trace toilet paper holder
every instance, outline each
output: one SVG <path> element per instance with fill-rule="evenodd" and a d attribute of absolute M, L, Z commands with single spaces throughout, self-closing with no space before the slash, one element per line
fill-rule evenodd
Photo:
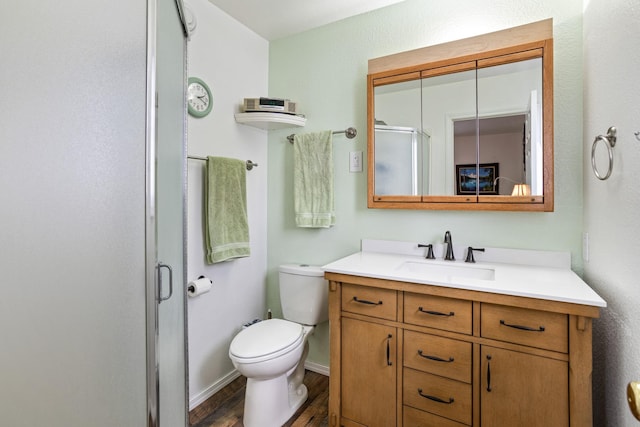
<path fill-rule="evenodd" d="M 193 285 L 189 285 L 187 289 L 188 292 L 194 292 L 195 290 L 194 286 Z M 206 278 L 206 276 L 202 275 L 201 275 L 197 278 L 198 280 L 201 279 Z M 210 279 L 209 280 L 212 282 Z"/>

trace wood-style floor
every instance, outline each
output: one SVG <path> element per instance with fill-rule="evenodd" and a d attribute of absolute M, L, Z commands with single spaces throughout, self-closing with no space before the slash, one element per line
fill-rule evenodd
<path fill-rule="evenodd" d="M 241 376 L 190 412 L 189 419 L 192 427 L 243 427 L 242 420 L 246 381 L 245 377 Z M 283 427 L 328 427 L 328 390 L 329 380 L 327 376 L 306 370 L 304 382 L 308 389 L 308 399 L 290 420 Z"/>

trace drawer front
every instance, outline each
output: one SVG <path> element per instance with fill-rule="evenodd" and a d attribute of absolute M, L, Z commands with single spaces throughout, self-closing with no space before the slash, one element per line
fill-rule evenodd
<path fill-rule="evenodd" d="M 404 340 L 404 366 L 464 382 L 471 383 L 472 361 L 472 344 L 467 342 L 460 341 L 411 331 L 405 331 Z"/>
<path fill-rule="evenodd" d="M 568 316 L 564 314 L 490 304 L 481 304 L 481 335 L 486 338 L 515 343 L 564 353 L 568 353 Z"/>
<path fill-rule="evenodd" d="M 432 427 L 464 427 L 467 425 L 458 422 L 437 416 L 428 412 L 423 411 L 407 406 L 403 406 L 403 425 L 406 427 L 415 427 L 419 426 Z"/>
<path fill-rule="evenodd" d="M 349 284 L 342 284 L 342 310 L 349 312 L 395 321 L 397 317 L 397 292 L 393 290 L 374 288 Z"/>
<path fill-rule="evenodd" d="M 471 424 L 472 418 L 472 390 L 471 385 L 410 369 L 404 367 L 403 404 L 466 424 Z"/>
<path fill-rule="evenodd" d="M 429 327 L 471 335 L 472 331 L 472 302 L 468 301 L 442 297 L 409 293 L 405 293 L 404 308 L 404 321 L 406 323 Z"/>

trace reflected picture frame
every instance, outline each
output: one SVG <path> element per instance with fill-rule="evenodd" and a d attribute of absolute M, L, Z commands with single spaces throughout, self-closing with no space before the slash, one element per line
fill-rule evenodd
<path fill-rule="evenodd" d="M 494 181 L 499 177 L 499 163 L 481 163 L 476 169 L 476 164 L 464 164 L 456 165 L 456 195 L 476 195 L 476 187 L 478 187 L 477 195 L 495 195 L 499 194 L 499 182 Z"/>

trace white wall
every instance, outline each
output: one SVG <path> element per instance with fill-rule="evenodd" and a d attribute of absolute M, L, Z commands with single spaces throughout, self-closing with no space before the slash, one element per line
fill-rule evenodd
<path fill-rule="evenodd" d="M 640 312 L 637 307 L 640 296 L 640 264 L 637 260 L 640 234 L 640 187 L 638 183 L 638 166 L 640 162 L 640 143 L 632 134 L 640 130 L 640 9 L 637 0 L 586 0 L 584 16 L 584 123 L 583 150 L 585 218 L 583 231 L 589 235 L 589 259 L 584 263 L 585 279 L 608 303 L 608 307 L 601 311 L 601 319 L 594 322 L 594 426 L 638 426 L 628 409 L 626 401 L 626 386 L 628 381 L 640 381 Z M 614 170 L 608 181 L 598 181 L 591 169 L 590 158 L 592 142 L 597 135 L 606 133 L 609 126 L 618 127 L 618 140 L 614 150 Z M 606 172 L 607 162 L 599 157 L 600 173 Z M 604 154 L 600 145 L 598 155 Z"/>
<path fill-rule="evenodd" d="M 0 96 L 0 276 L 0 426 L 100 427 L 137 427 L 146 425 L 145 206 L 146 2 L 114 2 L 106 0 L 51 2 L 27 0 L 0 3 Z"/>
<path fill-rule="evenodd" d="M 247 173 L 247 198 L 251 247 L 251 256 L 211 266 L 205 263 L 203 224 L 203 183 L 205 163 L 197 160 L 188 160 L 188 254 L 187 277 L 191 281 L 202 275 L 212 278 L 214 284 L 211 292 L 188 300 L 189 377 L 190 407 L 194 407 L 224 385 L 234 370 L 228 355 L 229 344 L 244 322 L 265 315 L 266 272 L 267 132 L 235 123 L 234 117 L 244 97 L 258 97 L 267 95 L 268 61 L 268 42 L 249 30 L 205 0 L 189 0 L 187 4 L 196 15 L 197 27 L 188 45 L 189 75 L 201 78 L 210 86 L 213 96 L 213 110 L 208 116 L 199 119 L 188 117 L 188 154 L 198 156 L 222 156 L 254 161 L 260 166 Z"/>

